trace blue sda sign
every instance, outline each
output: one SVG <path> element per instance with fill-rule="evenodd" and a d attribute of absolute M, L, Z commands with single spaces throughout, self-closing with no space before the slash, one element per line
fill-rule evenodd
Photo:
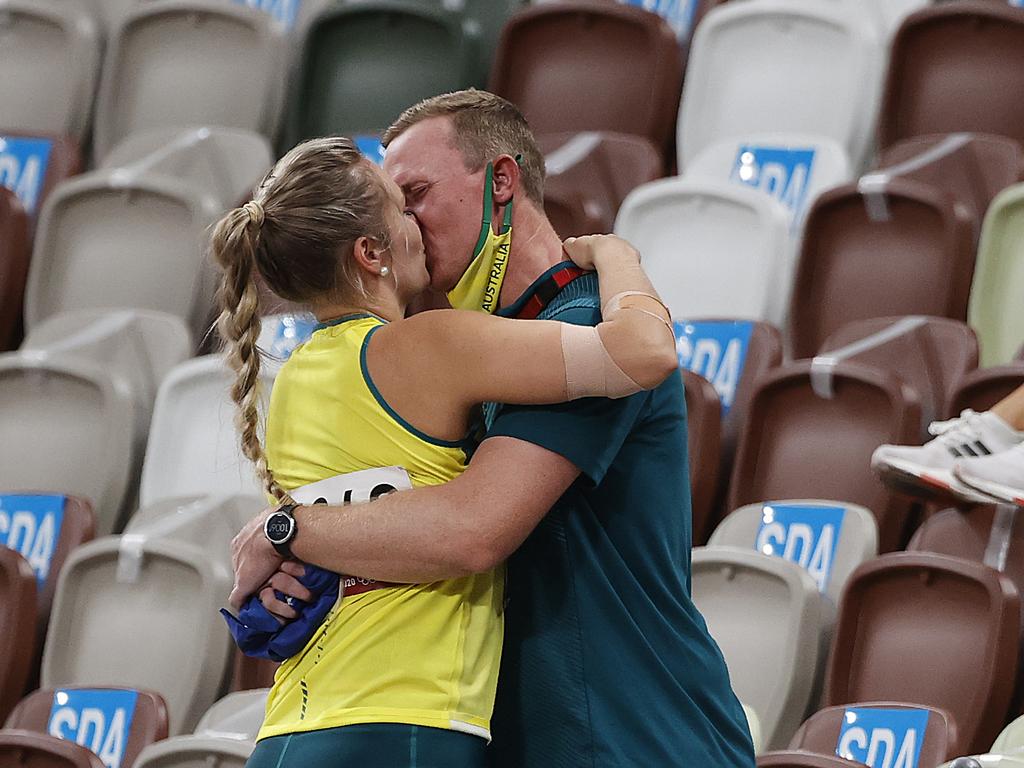
<path fill-rule="evenodd" d="M 52 561 L 60 535 L 64 515 L 65 497 L 58 495 L 0 495 L 0 544 L 19 552 L 27 561 L 35 573 L 38 586 L 41 591 L 49 575 Z"/>
<path fill-rule="evenodd" d="M 814 148 L 801 148 L 742 145 L 738 150 L 730 176 L 732 180 L 760 190 L 780 201 L 789 210 L 793 224 L 803 219 L 816 155 Z"/>
<path fill-rule="evenodd" d="M 846 510 L 841 507 L 817 505 L 789 505 L 767 504 L 763 508 L 761 521 L 755 543 L 756 549 L 764 554 L 782 558 L 799 565 L 811 575 L 821 593 L 826 591 L 830 580 Z"/>
<path fill-rule="evenodd" d="M 872 768 L 917 768 L 929 718 L 928 710 L 903 709 L 848 708 L 845 713 L 836 750 L 838 756 L 863 763 Z"/>
<path fill-rule="evenodd" d="M 56 691 L 54 697 L 47 729 L 50 735 L 77 743 L 89 749 L 99 756 L 107 768 L 121 768 L 136 706 L 138 695 L 136 691 L 127 690 L 77 689 Z"/>
<path fill-rule="evenodd" d="M 748 321 L 714 321 L 698 322 L 676 321 L 674 325 L 676 334 L 676 347 L 680 366 L 705 378 L 714 386 L 721 400 L 723 418 L 727 416 L 735 400 L 736 393 L 743 374 L 753 323 Z"/>
<path fill-rule="evenodd" d="M 50 160 L 53 144 L 51 140 L 33 137 L 22 137 L 0 136 L 0 184 L 11 190 L 20 201 L 30 215 L 34 215 L 37 211 Z"/>

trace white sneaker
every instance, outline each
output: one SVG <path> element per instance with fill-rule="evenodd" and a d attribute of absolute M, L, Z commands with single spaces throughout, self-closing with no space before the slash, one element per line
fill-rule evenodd
<path fill-rule="evenodd" d="M 941 497 L 950 495 L 974 503 L 990 503 L 992 499 L 977 493 L 959 481 L 952 471 L 957 461 L 966 458 L 985 457 L 1004 452 L 1024 442 L 1024 434 L 1013 429 L 999 417 L 989 411 L 978 413 L 967 409 L 958 418 L 931 424 L 928 431 L 937 437 L 922 446 L 884 445 L 875 450 L 871 462 L 872 467 L 887 484 L 901 491 L 925 497 Z"/>
<path fill-rule="evenodd" d="M 1024 442 L 1009 450 L 989 456 L 957 460 L 952 471 L 954 477 L 966 486 L 986 494 L 1002 502 L 1024 507 Z"/>

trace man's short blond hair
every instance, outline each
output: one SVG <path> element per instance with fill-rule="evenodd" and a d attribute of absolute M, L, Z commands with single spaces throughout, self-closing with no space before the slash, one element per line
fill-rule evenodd
<path fill-rule="evenodd" d="M 525 118 L 517 107 L 505 99 L 485 91 L 469 89 L 428 98 L 405 110 L 384 134 L 382 142 L 385 147 L 415 124 L 434 117 L 449 116 L 453 127 L 453 145 L 461 153 L 466 169 L 475 172 L 502 154 L 520 156 L 522 186 L 526 197 L 542 207 L 545 172 L 543 156 Z"/>

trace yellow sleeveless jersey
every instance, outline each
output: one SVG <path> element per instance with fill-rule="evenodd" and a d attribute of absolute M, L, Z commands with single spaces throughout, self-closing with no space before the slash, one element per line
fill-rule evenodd
<path fill-rule="evenodd" d="M 398 723 L 444 728 L 488 737 L 503 639 L 503 574 L 491 572 L 433 584 L 398 586 L 342 597 L 301 653 L 282 663 L 268 698 L 266 716 L 258 738 L 355 724 Z M 404 467 L 414 487 L 450 481 L 466 468 L 464 444 L 433 439 L 404 422 L 378 393 L 365 366 L 365 348 L 383 321 L 365 314 L 343 318 L 316 331 L 308 342 L 297 348 L 275 378 L 267 421 L 266 448 L 269 466 L 280 485 L 289 490 L 331 477 L 377 467 Z M 367 514 L 373 514 L 372 502 L 364 506 Z"/>

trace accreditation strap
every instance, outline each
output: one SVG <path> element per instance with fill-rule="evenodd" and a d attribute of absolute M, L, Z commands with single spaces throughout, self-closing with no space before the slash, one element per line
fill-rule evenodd
<path fill-rule="evenodd" d="M 589 272 L 569 262 L 565 262 L 542 282 L 538 286 L 532 295 L 515 316 L 516 319 L 536 319 L 550 303 L 567 285 Z"/>

